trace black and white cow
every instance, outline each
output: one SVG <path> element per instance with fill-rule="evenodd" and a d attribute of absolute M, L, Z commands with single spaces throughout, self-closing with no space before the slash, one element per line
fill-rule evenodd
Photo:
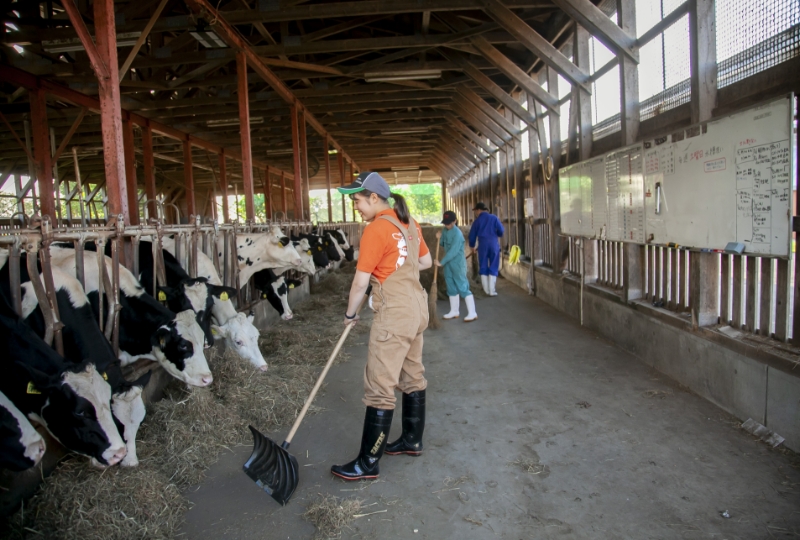
<path fill-rule="evenodd" d="M 237 293 L 234 288 L 209 283 L 206 277 L 191 278 L 187 272 L 181 267 L 177 259 L 168 251 L 162 248 L 167 286 L 158 288 L 160 292 L 164 294 L 168 308 L 175 313 L 190 310 L 195 312 L 197 321 L 203 331 L 209 348 L 214 342 L 214 337 L 211 329 L 214 298 L 227 298 Z M 152 293 L 154 283 L 152 247 L 151 242 L 141 241 L 139 252 L 139 279 L 146 292 Z"/>
<path fill-rule="evenodd" d="M 120 464 L 124 466 L 136 466 L 138 462 L 135 439 L 139 427 L 145 416 L 145 407 L 140 395 L 152 376 L 149 371 L 135 382 L 128 382 L 122 373 L 120 360 L 116 357 L 110 344 L 102 333 L 86 296 L 77 279 L 54 267 L 52 272 L 57 303 L 61 320 L 64 325 L 62 332 L 65 360 L 74 364 L 80 364 L 88 359 L 112 388 L 111 409 L 116 424 L 126 443 L 127 454 Z M 42 338 L 45 332 L 45 322 L 27 270 L 26 255 L 22 254 L 20 266 L 22 316 L 25 322 Z M 10 293 L 8 267 L 4 266 L 0 272 L 0 287 L 8 299 Z"/>
<path fill-rule="evenodd" d="M 268 233 L 240 234 L 236 236 L 239 274 L 239 281 L 242 286 L 247 283 L 254 273 L 266 268 L 287 267 L 299 267 L 302 262 L 287 236 L 283 234 L 278 226 L 273 226 Z M 217 238 L 217 244 L 220 260 L 223 260 L 224 238 Z"/>
<path fill-rule="evenodd" d="M 0 391 L 0 468 L 6 469 L 18 472 L 29 468 L 37 464 L 44 455 L 46 447 L 42 437 L 25 416 L 4 394 Z"/>
<path fill-rule="evenodd" d="M 204 354 L 204 335 L 195 318 L 195 313 L 191 310 L 173 313 L 146 292 L 141 285 L 125 267 L 119 266 L 120 292 L 119 347 L 122 366 L 142 358 L 156 361 L 171 375 L 189 385 L 204 387 L 212 383 L 213 377 Z M 88 259 L 84 265 L 85 289 L 95 316 L 100 310 L 98 264 Z M 71 276 L 76 277 L 76 263 L 73 249 L 51 247 L 51 263 Z M 110 276 L 112 269 L 112 260 L 105 255 L 106 268 Z M 108 310 L 104 297 L 103 314 Z"/>
<path fill-rule="evenodd" d="M 272 269 L 266 269 L 258 272 L 253 275 L 254 285 L 261 293 L 262 299 L 267 299 L 280 315 L 283 320 L 290 320 L 294 317 L 288 302 L 288 286 L 283 275 L 277 275 Z"/>
<path fill-rule="evenodd" d="M 212 331 L 225 339 L 226 347 L 233 351 L 242 358 L 247 360 L 262 371 L 267 371 L 268 367 L 259 347 L 259 331 L 253 324 L 254 317 L 237 312 L 231 301 L 215 297 L 213 299 L 212 315 L 217 324 L 212 326 Z M 222 282 L 211 259 L 202 252 L 198 250 L 198 262 L 197 266 L 198 276 L 206 279 L 210 284 L 222 286 Z M 164 249 L 174 255 L 175 251 L 174 239 L 164 237 L 162 243 Z"/>
<path fill-rule="evenodd" d="M 125 457 L 127 450 L 112 417 L 110 403 L 112 389 L 90 361 L 77 364 L 68 363 L 43 341 L 12 309 L 4 295 L 0 295 L 0 367 L 4 373 L 0 380 L 0 389 L 23 414 L 44 426 L 53 437 L 71 451 L 94 458 L 101 464 L 110 466 L 118 463 Z"/>
<path fill-rule="evenodd" d="M 339 253 L 331 244 L 330 240 L 320 235 L 305 233 L 301 233 L 296 236 L 292 236 L 293 241 L 307 240 L 310 245 L 312 253 L 315 259 L 315 263 L 320 266 L 319 262 L 324 261 L 328 262 L 323 266 L 328 268 L 334 263 L 341 260 Z"/>
<path fill-rule="evenodd" d="M 354 261 L 354 247 L 349 243 L 348 234 L 342 229 L 340 228 L 335 230 L 329 231 L 336 240 L 343 251 L 345 255 L 345 259 L 348 261 Z"/>

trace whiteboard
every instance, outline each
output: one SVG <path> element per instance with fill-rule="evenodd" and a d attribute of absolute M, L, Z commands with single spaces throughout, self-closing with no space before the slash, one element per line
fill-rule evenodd
<path fill-rule="evenodd" d="M 795 144 L 793 133 L 793 96 L 789 95 L 727 117 L 688 128 L 672 135 L 653 139 L 563 168 L 559 172 L 561 227 L 564 234 L 646 244 L 665 245 L 673 242 L 687 248 L 723 250 L 730 241 L 744 243 L 746 253 L 786 257 L 790 254 Z"/>
<path fill-rule="evenodd" d="M 674 243 L 691 248 L 724 249 L 729 242 L 742 242 L 746 253 L 787 257 L 790 251 L 793 182 L 794 144 L 792 133 L 793 101 L 790 95 L 724 118 L 689 128 L 671 136 L 644 141 L 646 230 L 649 242 L 655 244 Z"/>

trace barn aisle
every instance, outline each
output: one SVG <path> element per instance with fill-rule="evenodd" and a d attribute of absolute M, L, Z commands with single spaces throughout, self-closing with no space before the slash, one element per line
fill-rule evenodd
<path fill-rule="evenodd" d="M 779 538 L 791 531 L 800 534 L 800 471 L 796 458 L 770 449 L 740 430 L 735 419 L 703 399 L 686 392 L 632 357 L 579 327 L 577 323 L 501 279 L 498 298 L 477 300 L 478 323 L 450 322 L 426 334 L 426 360 L 429 383 L 425 453 L 422 457 L 384 456 L 379 482 L 348 484 L 329 475 L 330 465 L 352 459 L 357 451 L 364 409 L 360 400 L 366 336 L 360 336 L 350 350 L 354 358 L 330 370 L 325 393 L 317 401 L 326 410 L 305 420 L 291 447 L 300 464 L 301 483 L 291 502 L 282 509 L 240 471 L 251 448 L 233 448 L 209 471 L 206 481 L 188 494 L 193 504 L 182 532 L 190 539 L 309 539 L 316 529 L 301 517 L 309 501 L 320 494 L 360 498 L 368 506 L 363 513 L 380 512 L 356 520 L 341 537 L 383 539 L 406 538 L 450 539 L 523 538 Z M 400 432 L 398 413 L 390 440 Z M 271 434 L 280 442 L 286 433 Z"/>

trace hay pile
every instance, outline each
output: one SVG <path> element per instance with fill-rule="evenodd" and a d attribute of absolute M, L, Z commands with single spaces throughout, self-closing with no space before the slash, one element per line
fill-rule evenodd
<path fill-rule="evenodd" d="M 361 509 L 362 501 L 355 499 L 341 499 L 335 496 L 319 494 L 321 495 L 310 503 L 303 517 L 318 528 L 313 539 L 318 540 L 335 539 L 341 536 L 342 529 L 350 524 L 356 517 Z"/>
<path fill-rule="evenodd" d="M 26 506 L 0 525 L 0 537 L 16 539 L 46 538 L 72 540 L 120 540 L 134 538 L 161 539 L 173 538 L 179 532 L 188 504 L 180 492 L 201 482 L 205 472 L 217 459 L 222 450 L 238 444 L 251 445 L 247 423 L 267 432 L 291 423 L 298 413 L 343 329 L 341 322 L 354 266 L 348 265 L 316 287 L 310 299 L 296 307 L 295 318 L 262 333 L 261 348 L 270 367 L 266 375 L 231 353 L 220 354 L 215 347 L 208 360 L 216 379 L 209 389 L 188 389 L 176 380 L 166 389 L 164 399 L 151 405 L 137 438 L 140 467 L 129 469 L 115 467 L 102 471 L 93 469 L 82 457 L 66 459 L 43 483 L 39 492 Z M 369 325 L 359 324 L 351 334 L 366 333 Z M 311 407 L 310 414 L 320 409 Z"/>

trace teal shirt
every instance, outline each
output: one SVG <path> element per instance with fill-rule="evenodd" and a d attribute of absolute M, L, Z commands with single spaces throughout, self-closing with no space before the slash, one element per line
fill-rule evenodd
<path fill-rule="evenodd" d="M 449 230 L 445 228 L 442 231 L 442 235 L 440 241 L 440 245 L 446 250 L 446 254 L 441 260 L 442 266 L 446 266 L 451 263 L 459 263 L 466 268 L 464 253 L 465 240 L 462 231 L 456 226 Z"/>

